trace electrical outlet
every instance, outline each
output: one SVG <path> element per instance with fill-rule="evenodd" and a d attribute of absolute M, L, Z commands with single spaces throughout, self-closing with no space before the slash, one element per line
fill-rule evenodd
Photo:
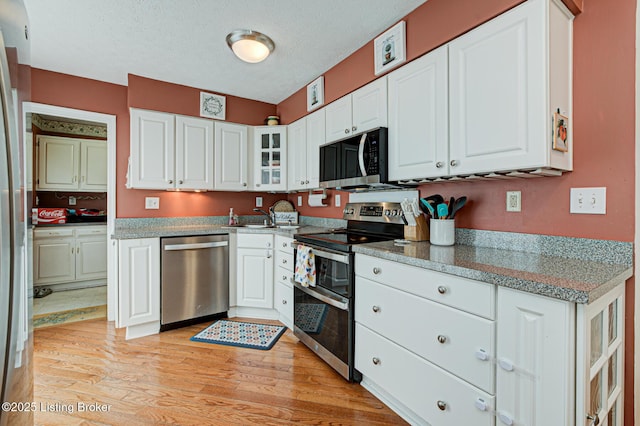
<path fill-rule="evenodd" d="M 591 188 L 571 188 L 570 193 L 570 213 L 583 214 L 606 214 L 606 187 L 593 187 Z"/>
<path fill-rule="evenodd" d="M 256 207 L 262 207 L 263 205 L 263 198 L 258 196 L 255 201 Z"/>
<path fill-rule="evenodd" d="M 159 197 L 145 197 L 145 209 L 159 209 Z"/>
<path fill-rule="evenodd" d="M 335 207 L 340 207 L 341 205 L 341 196 L 340 194 L 336 194 L 334 198 L 335 200 Z"/>
<path fill-rule="evenodd" d="M 506 191 L 506 212 L 521 212 L 521 191 Z"/>
<path fill-rule="evenodd" d="M 300 194 L 297 198 L 297 203 L 298 207 L 301 207 L 303 204 L 303 198 Z"/>
<path fill-rule="evenodd" d="M 76 205 L 77 201 L 75 196 L 69 196 L 68 199 L 68 203 L 71 207 L 72 206 Z"/>

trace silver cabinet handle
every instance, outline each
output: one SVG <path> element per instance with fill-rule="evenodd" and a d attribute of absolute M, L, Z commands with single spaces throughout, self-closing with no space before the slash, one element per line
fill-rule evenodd
<path fill-rule="evenodd" d="M 379 365 L 381 362 L 379 358 L 375 357 L 374 358 L 373 356 L 372 361 L 374 365 Z"/>
<path fill-rule="evenodd" d="M 352 132 L 353 130 L 355 132 L 357 129 L 356 125 L 355 127 L 354 125 L 352 128 Z"/>
<path fill-rule="evenodd" d="M 437 402 L 437 406 L 441 411 L 445 411 L 447 409 L 447 405 L 446 402 L 439 400 Z"/>
<path fill-rule="evenodd" d="M 284 298 L 282 301 L 283 306 L 284 305 L 288 304 L 287 303 L 287 302 Z"/>
<path fill-rule="evenodd" d="M 246 187 L 247 185 L 246 181 L 244 184 L 243 182 L 243 187 Z"/>
<path fill-rule="evenodd" d="M 456 164 L 458 164 L 456 160 L 451 160 L 450 163 L 451 166 L 454 167 L 458 165 Z"/>
<path fill-rule="evenodd" d="M 74 252 L 74 248 L 72 246 L 71 248 L 71 254 L 75 253 Z"/>
<path fill-rule="evenodd" d="M 303 185 L 304 183 L 304 181 L 300 181 L 300 184 Z"/>
<path fill-rule="evenodd" d="M 269 250 L 268 248 L 267 251 L 266 258 L 269 259 L 272 257 L 271 252 L 270 248 Z"/>
<path fill-rule="evenodd" d="M 598 414 L 593 415 L 589 414 L 586 415 L 587 419 L 592 421 L 590 426 L 597 426 L 600 424 L 600 420 Z"/>
<path fill-rule="evenodd" d="M 283 248 L 287 248 L 287 246 L 288 246 L 286 242 L 283 242 L 282 245 Z"/>
<path fill-rule="evenodd" d="M 348 134 L 349 133 L 349 129 L 345 129 L 345 134 Z"/>
<path fill-rule="evenodd" d="M 373 273 L 377 275 L 381 273 L 381 269 L 377 267 L 374 267 L 373 269 Z"/>
<path fill-rule="evenodd" d="M 286 275 L 283 275 L 282 278 L 283 281 L 286 281 L 286 277 L 287 279 Z"/>
<path fill-rule="evenodd" d="M 439 293 L 443 295 L 447 292 L 447 288 L 444 286 L 438 286 L 437 290 L 438 292 Z"/>
<path fill-rule="evenodd" d="M 438 342 L 442 344 L 446 343 L 447 339 L 447 337 L 443 335 L 438 335 L 437 338 Z"/>
<path fill-rule="evenodd" d="M 373 312 L 378 313 L 380 311 L 380 307 L 376 305 L 375 304 L 372 308 Z"/>
<path fill-rule="evenodd" d="M 183 184 L 183 180 L 179 180 L 178 182 L 179 184 Z"/>
<path fill-rule="evenodd" d="M 307 180 L 306 179 L 305 184 L 309 184 L 309 180 Z"/>
<path fill-rule="evenodd" d="M 287 260 L 285 259 L 283 259 L 282 262 L 283 264 L 287 264 Z"/>
<path fill-rule="evenodd" d="M 439 162 L 436 163 L 436 168 L 442 168 L 444 164 L 444 163 L 439 161 Z"/>
<path fill-rule="evenodd" d="M 173 184 L 173 180 L 169 180 L 168 182 L 169 184 Z"/>

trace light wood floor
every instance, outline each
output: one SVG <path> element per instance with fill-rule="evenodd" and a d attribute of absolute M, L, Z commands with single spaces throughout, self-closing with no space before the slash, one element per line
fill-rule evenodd
<path fill-rule="evenodd" d="M 381 425 L 406 424 L 403 420 L 359 385 L 348 383 L 311 352 L 288 330 L 271 350 L 265 351 L 195 342 L 188 339 L 210 323 L 165 332 L 152 336 L 126 341 L 122 330 L 103 320 L 92 320 L 34 330 L 34 388 L 35 400 L 39 407 L 35 414 L 35 425 L 73 425 L 96 424 L 131 425 L 212 425 L 248 424 L 275 425 L 297 423 L 319 425 Z M 109 412 L 79 412 L 77 403 L 109 405 Z"/>

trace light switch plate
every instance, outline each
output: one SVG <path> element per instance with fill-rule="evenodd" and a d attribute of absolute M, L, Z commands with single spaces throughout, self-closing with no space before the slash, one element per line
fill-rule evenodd
<path fill-rule="evenodd" d="M 297 198 L 297 203 L 298 207 L 301 207 L 303 204 L 303 198 L 300 194 Z"/>
<path fill-rule="evenodd" d="M 71 207 L 72 206 L 76 205 L 77 201 L 76 197 L 74 196 L 69 196 L 68 199 L 68 203 Z"/>
<path fill-rule="evenodd" d="M 341 198 L 340 194 L 336 194 L 334 198 L 335 200 L 335 205 L 336 207 L 340 207 L 341 205 Z"/>
<path fill-rule="evenodd" d="M 606 214 L 606 187 L 591 187 L 589 188 L 571 188 L 570 193 L 570 213 L 583 214 Z"/>
<path fill-rule="evenodd" d="M 256 207 L 262 207 L 263 205 L 263 198 L 259 196 L 257 197 L 256 198 L 256 203 L 255 201 Z"/>
<path fill-rule="evenodd" d="M 159 209 L 159 197 L 145 197 L 145 209 Z"/>

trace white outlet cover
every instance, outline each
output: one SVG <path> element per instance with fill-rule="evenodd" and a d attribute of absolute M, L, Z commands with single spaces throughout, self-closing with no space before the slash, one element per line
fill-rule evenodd
<path fill-rule="evenodd" d="M 262 207 L 263 205 L 263 198 L 258 196 L 257 198 L 256 196 L 256 203 L 255 201 L 256 207 Z"/>
<path fill-rule="evenodd" d="M 506 191 L 506 212 L 521 212 L 521 191 Z"/>
<path fill-rule="evenodd" d="M 570 193 L 570 213 L 581 214 L 606 214 L 606 187 L 590 187 L 588 188 L 571 188 Z"/>
<path fill-rule="evenodd" d="M 159 209 L 159 197 L 145 197 L 145 209 Z"/>
<path fill-rule="evenodd" d="M 335 205 L 336 207 L 340 207 L 341 205 L 341 196 L 340 194 L 336 194 L 334 198 L 335 200 Z"/>
<path fill-rule="evenodd" d="M 68 202 L 70 206 L 76 205 L 77 204 L 77 200 L 75 196 L 69 196 L 68 198 Z"/>
<path fill-rule="evenodd" d="M 303 204 L 303 198 L 300 194 L 297 198 L 297 204 L 300 208 Z"/>

